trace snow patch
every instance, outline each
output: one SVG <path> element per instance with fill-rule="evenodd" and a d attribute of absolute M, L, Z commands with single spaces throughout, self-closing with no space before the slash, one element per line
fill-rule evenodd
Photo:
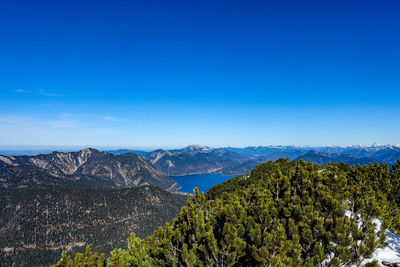
<path fill-rule="evenodd" d="M 389 231 L 386 231 L 387 237 L 386 236 L 386 241 L 389 245 L 387 247 L 383 248 L 378 248 L 373 254 L 372 259 L 365 261 L 367 262 L 375 260 L 377 260 L 381 266 L 386 266 L 382 264 L 383 261 L 388 262 L 392 264 L 396 263 L 400 264 L 400 237 L 394 234 Z"/>
<path fill-rule="evenodd" d="M 200 151 L 203 152 L 209 152 L 214 149 L 209 147 L 200 145 L 192 145 L 185 147 L 183 150 L 186 152 Z"/>

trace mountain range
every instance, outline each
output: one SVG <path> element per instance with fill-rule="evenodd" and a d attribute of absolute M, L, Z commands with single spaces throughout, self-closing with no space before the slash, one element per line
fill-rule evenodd
<path fill-rule="evenodd" d="M 133 153 L 127 153 L 119 155 L 115 155 L 104 151 L 101 152 L 95 149 L 88 148 L 75 152 L 53 152 L 49 154 L 42 154 L 34 156 L 0 156 L 0 186 L 4 188 L 25 188 L 40 187 L 82 186 L 120 188 L 147 185 L 151 185 L 158 186 L 169 191 L 173 192 L 179 189 L 179 185 L 157 168 L 147 161 Z"/>
<path fill-rule="evenodd" d="M 151 152 L 141 151 L 135 151 L 141 156 L 169 176 L 179 176 L 197 174 L 213 173 L 227 175 L 239 175 L 244 174 L 253 169 L 256 165 L 269 160 L 273 161 L 282 158 L 287 158 L 291 160 L 303 159 L 307 161 L 319 164 L 336 163 L 341 162 L 352 165 L 364 165 L 372 163 L 386 163 L 390 165 L 395 163 L 400 157 L 400 145 L 349 146 L 345 147 L 335 146 L 323 146 L 319 147 L 299 146 L 265 146 L 238 148 L 229 147 L 217 148 L 211 148 L 206 146 L 196 145 L 192 145 L 181 149 L 164 150 L 160 149 Z M 118 150 L 111 153 L 132 152 L 129 150 Z"/>
<path fill-rule="evenodd" d="M 275 160 L 279 158 L 287 158 L 291 160 L 302 159 L 315 163 L 322 164 L 343 162 L 351 165 L 375 163 L 381 163 L 394 164 L 400 157 L 400 145 L 346 146 L 322 146 L 318 147 L 302 146 L 263 146 L 239 148 L 230 147 L 214 148 L 198 145 L 191 145 L 181 149 L 146 151 L 122 149 L 103 152 L 88 148 L 77 152 L 55 152 L 33 156 L 0 156 L 0 183 L 3 187 L 16 186 L 32 186 L 36 183 L 50 184 L 48 182 L 23 179 L 26 175 L 33 177 L 41 177 L 47 181 L 52 181 L 50 186 L 64 185 L 69 183 L 93 186 L 120 187 L 125 187 L 149 184 L 161 187 L 170 191 L 176 191 L 180 186 L 167 176 L 179 176 L 210 173 L 229 175 L 242 175 L 253 169 L 256 165 L 269 160 Z M 12 184 L 5 185 L 4 178 L 8 176 L 13 178 L 6 181 Z"/>
<path fill-rule="evenodd" d="M 329 163 L 344 163 L 350 165 L 365 165 L 377 163 L 380 164 L 384 162 L 382 161 L 374 158 L 368 157 L 358 158 L 352 155 L 346 154 L 331 154 L 320 152 L 313 150 L 312 150 L 297 158 L 296 160 L 298 160 L 302 159 L 308 162 L 312 162 L 312 163 L 320 165 L 325 165 Z"/>
<path fill-rule="evenodd" d="M 345 155 L 350 155 L 356 158 L 371 158 L 390 164 L 394 164 L 400 157 L 400 145 L 383 145 L 375 144 L 371 146 L 363 146 L 359 145 L 353 146 L 321 146 L 317 147 L 309 146 L 257 146 L 241 148 L 226 147 L 218 149 L 226 150 L 258 157 L 256 156 L 264 156 L 268 160 L 275 160 L 279 158 L 286 158 L 293 160 L 302 156 L 311 151 L 321 152 L 326 154 Z"/>

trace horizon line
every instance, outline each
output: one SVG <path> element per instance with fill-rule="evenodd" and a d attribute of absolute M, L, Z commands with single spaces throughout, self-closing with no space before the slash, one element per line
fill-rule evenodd
<path fill-rule="evenodd" d="M 304 148 L 312 148 L 335 147 L 339 148 L 356 147 L 378 147 L 391 146 L 400 147 L 400 144 L 388 143 L 386 144 L 374 143 L 370 145 L 361 144 L 343 145 L 334 145 L 330 144 L 324 145 L 299 145 L 295 144 L 285 145 L 259 145 L 237 146 L 210 146 L 204 145 L 194 144 L 179 146 L 159 146 L 137 145 L 129 145 L 125 146 L 117 145 L 0 145 L 0 150 L 35 150 L 39 149 L 46 150 L 58 148 L 59 149 L 82 149 L 86 148 L 105 149 L 109 150 L 111 149 L 120 150 L 118 149 L 137 150 L 142 150 L 163 149 L 179 149 L 188 147 L 192 146 L 196 146 L 207 147 L 215 149 L 228 148 L 237 148 L 241 149 L 248 148 L 259 148 L 263 147 L 268 148 L 291 147 Z"/>

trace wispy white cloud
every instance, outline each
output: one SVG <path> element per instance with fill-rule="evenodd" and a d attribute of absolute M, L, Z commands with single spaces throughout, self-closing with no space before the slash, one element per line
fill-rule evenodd
<path fill-rule="evenodd" d="M 59 93 L 49 92 L 43 89 L 40 89 L 39 92 L 39 94 L 46 96 L 59 97 L 63 97 L 64 95 Z"/>
<path fill-rule="evenodd" d="M 80 127 L 81 125 L 78 121 L 74 120 L 66 119 L 59 119 L 49 120 L 41 119 L 30 117 L 10 115 L 4 115 L 0 114 L 0 123 L 21 127 L 35 127 L 58 128 L 73 128 Z"/>
<path fill-rule="evenodd" d="M 103 116 L 102 119 L 108 121 L 123 121 L 126 119 L 117 118 L 119 117 L 109 116 Z"/>
<path fill-rule="evenodd" d="M 15 93 L 29 93 L 30 91 L 22 89 L 17 89 L 16 88 Z"/>
<path fill-rule="evenodd" d="M 39 94 L 39 95 L 55 97 L 62 97 L 65 95 L 63 94 L 52 91 L 51 92 L 43 89 L 35 90 L 17 89 L 13 91 L 19 94 L 26 93 Z"/>
<path fill-rule="evenodd" d="M 76 114 L 66 113 L 50 115 L 45 117 L 41 116 L 17 115 L 6 113 L 0 113 L 0 144 L 68 144 L 72 145 L 81 144 L 99 144 L 113 142 L 119 142 L 136 131 L 135 125 L 127 123 L 111 122 L 109 120 L 115 120 L 119 121 L 117 117 L 94 114 Z M 108 121 L 104 117 L 110 117 Z"/>
<path fill-rule="evenodd" d="M 94 114 L 88 113 L 74 113 L 62 112 L 64 113 L 60 113 L 59 112 L 58 117 L 64 118 L 68 118 L 81 119 L 87 118 L 93 115 Z"/>
<path fill-rule="evenodd" d="M 84 120 L 90 119 L 93 120 L 99 120 L 111 122 L 131 122 L 134 120 L 119 117 L 111 115 L 98 114 L 92 113 L 61 113 L 60 112 L 59 117 L 64 118 L 72 118 Z"/>
<path fill-rule="evenodd" d="M 88 132 L 89 134 L 98 135 L 112 135 L 114 136 L 128 134 L 129 132 L 129 130 L 122 129 L 106 128 L 92 128 L 94 129 L 89 129 Z"/>
<path fill-rule="evenodd" d="M 66 113 L 61 113 L 52 118 L 41 118 L 29 116 L 22 116 L 6 114 L 0 114 L 0 124 L 4 124 L 25 128 L 40 127 L 48 129 L 91 129 L 95 131 L 100 127 L 106 128 L 107 130 L 102 129 L 98 131 L 104 133 L 108 131 L 110 133 L 115 132 L 121 132 L 122 129 L 130 128 L 132 125 L 124 123 L 116 123 L 119 122 L 127 122 L 131 120 L 105 115 L 85 113 L 80 114 Z M 109 123 L 113 121 L 113 124 Z"/>

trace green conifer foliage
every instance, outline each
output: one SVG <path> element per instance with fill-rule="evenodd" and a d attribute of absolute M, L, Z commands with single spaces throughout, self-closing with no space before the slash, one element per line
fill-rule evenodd
<path fill-rule="evenodd" d="M 62 254 L 62 257 L 60 261 L 55 265 L 53 266 L 60 267 L 75 267 L 92 266 L 101 267 L 106 266 L 106 262 L 102 253 L 99 257 L 98 253 L 92 253 L 90 246 L 87 246 L 86 249 L 85 254 L 80 253 L 76 253 L 73 259 L 64 251 Z"/>
<path fill-rule="evenodd" d="M 400 229 L 400 160 L 389 170 L 388 165 L 350 166 L 343 164 L 331 164 L 320 166 L 302 161 L 289 161 L 285 159 L 280 159 L 274 162 L 269 161 L 256 167 L 249 175 L 239 176 L 209 190 L 206 195 L 197 190 L 190 196 L 186 206 L 182 208 L 180 215 L 145 239 L 140 239 L 133 234 L 129 240 L 128 250 L 115 249 L 106 263 L 110 266 L 350 266 L 360 264 L 365 258 L 369 258 L 377 248 L 386 246 L 385 239 L 385 228 L 397 233 Z M 79 266 L 82 262 L 98 265 L 98 258 L 89 253 L 88 256 L 76 255 L 74 261 L 65 253 L 57 266 Z M 378 230 L 373 219 L 379 219 L 384 222 Z M 371 262 L 367 266 L 375 266 L 377 262 Z"/>

